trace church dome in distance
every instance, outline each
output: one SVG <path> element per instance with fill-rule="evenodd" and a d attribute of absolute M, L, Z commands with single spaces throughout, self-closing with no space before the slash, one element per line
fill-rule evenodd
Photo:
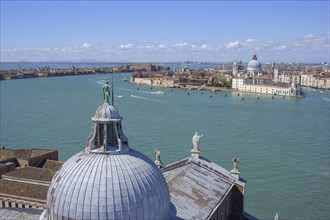
<path fill-rule="evenodd" d="M 260 71 L 262 69 L 262 65 L 261 64 L 257 59 L 257 58 L 256 54 L 254 54 L 251 61 L 249 61 L 247 70 L 250 71 Z"/>
<path fill-rule="evenodd" d="M 248 63 L 247 72 L 247 76 L 251 77 L 258 76 L 262 75 L 263 74 L 262 71 L 262 67 L 261 63 L 257 60 L 257 56 L 258 55 L 254 54 L 251 61 Z"/>
<path fill-rule="evenodd" d="M 260 69 L 261 67 L 261 63 L 259 61 L 255 60 L 251 60 L 250 62 L 249 60 L 248 67 L 248 68 L 253 69 Z"/>
<path fill-rule="evenodd" d="M 167 220 L 171 218 L 170 203 L 170 197 L 167 184 L 163 175 L 155 163 L 143 154 L 133 149 L 128 146 L 128 140 L 122 131 L 121 118 L 117 109 L 109 103 L 109 94 L 104 95 L 104 102 L 96 111 L 95 115 L 92 119 L 93 124 L 91 135 L 84 150 L 78 153 L 65 162 L 61 168 L 55 175 L 52 180 L 48 190 L 46 202 L 46 210 L 41 217 L 45 219 L 162 219 Z"/>

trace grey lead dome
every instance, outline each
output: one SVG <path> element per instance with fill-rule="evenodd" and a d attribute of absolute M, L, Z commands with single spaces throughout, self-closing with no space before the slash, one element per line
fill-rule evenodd
<path fill-rule="evenodd" d="M 129 148 L 127 139 L 122 130 L 121 121 L 122 120 L 117 109 L 108 102 L 109 97 L 105 96 L 105 101 L 97 110 L 94 117 L 92 118 L 93 124 L 91 134 L 88 139 L 85 150 L 75 155 L 63 164 L 62 168 L 57 172 L 52 180 L 47 194 L 46 205 L 46 210 L 40 218 L 53 219 L 168 219 L 171 217 L 170 210 L 170 199 L 168 187 L 164 177 L 157 166 L 147 157 L 143 154 L 133 149 Z"/>
<path fill-rule="evenodd" d="M 262 66 L 260 62 L 257 60 L 257 56 L 258 55 L 254 54 L 251 61 L 249 61 L 247 69 L 248 72 L 260 72 L 262 70 Z"/>
<path fill-rule="evenodd" d="M 90 154 L 83 152 L 76 154 L 65 163 L 62 168 L 54 177 L 49 188 L 47 196 L 47 215 L 48 219 L 169 219 L 170 215 L 169 213 L 170 201 L 168 187 L 162 174 L 153 162 L 140 152 L 131 149 L 125 154 L 114 155 L 98 154 Z"/>

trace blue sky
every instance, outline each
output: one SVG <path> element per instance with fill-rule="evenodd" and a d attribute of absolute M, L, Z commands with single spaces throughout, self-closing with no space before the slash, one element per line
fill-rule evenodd
<path fill-rule="evenodd" d="M 213 61 L 220 62 L 241 59 L 246 62 L 250 60 L 254 50 L 258 55 L 260 62 L 314 62 L 329 61 L 329 1 L 17 1 L 1 0 L 1 61 L 45 61 L 52 60 L 56 61 L 89 59 L 112 62 L 123 61 L 151 62 L 172 61 Z"/>

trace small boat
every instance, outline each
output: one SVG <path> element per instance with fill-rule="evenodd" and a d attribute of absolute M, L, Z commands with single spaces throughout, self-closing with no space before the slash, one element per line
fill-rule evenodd
<path fill-rule="evenodd" d="M 164 95 L 166 93 L 162 91 L 155 91 L 157 92 L 152 92 L 152 94 Z"/>

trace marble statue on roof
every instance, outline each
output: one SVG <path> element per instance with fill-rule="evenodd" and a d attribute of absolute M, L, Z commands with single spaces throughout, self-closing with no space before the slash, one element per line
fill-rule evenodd
<path fill-rule="evenodd" d="M 239 170 L 239 165 L 238 167 L 240 159 L 236 154 L 233 159 L 234 164 L 234 168 L 232 169 L 237 170 Z"/>
<path fill-rule="evenodd" d="M 196 151 L 200 151 L 199 148 L 200 140 L 202 136 L 203 138 L 203 135 L 198 135 L 198 132 L 195 132 L 195 134 L 192 139 L 193 146 L 193 150 Z"/>

